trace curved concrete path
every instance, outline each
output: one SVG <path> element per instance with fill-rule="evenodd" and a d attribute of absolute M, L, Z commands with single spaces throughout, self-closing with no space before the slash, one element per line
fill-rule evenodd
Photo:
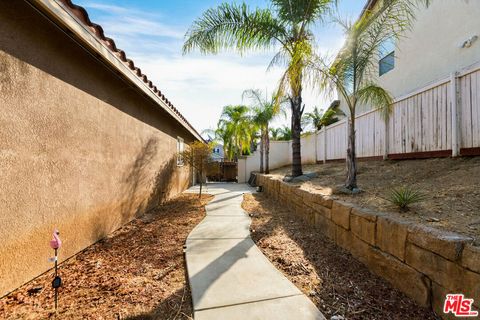
<path fill-rule="evenodd" d="M 255 191 L 244 184 L 208 184 L 204 192 L 216 196 L 206 207 L 207 215 L 198 226 L 193 229 L 186 241 L 186 263 L 193 298 L 194 318 L 198 320 L 247 320 L 252 319 L 271 320 L 324 320 L 325 318 L 311 301 L 279 271 L 275 268 L 256 246 L 250 237 L 249 228 L 251 220 L 241 207 L 243 193 Z M 198 187 L 193 187 L 186 192 L 198 192 Z"/>

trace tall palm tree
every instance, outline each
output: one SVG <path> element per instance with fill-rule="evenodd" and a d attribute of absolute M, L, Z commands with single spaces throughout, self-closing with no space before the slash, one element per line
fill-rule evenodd
<path fill-rule="evenodd" d="M 346 37 L 345 45 L 333 63 L 329 65 L 322 59 L 317 57 L 315 64 L 318 73 L 316 79 L 320 79 L 320 84 L 323 89 L 335 90 L 343 99 L 349 110 L 348 120 L 349 130 L 346 165 L 347 169 L 346 188 L 352 190 L 357 188 L 357 163 L 355 146 L 355 121 L 356 107 L 360 104 L 368 104 L 378 108 L 387 120 L 390 113 L 393 99 L 389 93 L 375 82 L 375 75 L 381 47 L 385 42 L 400 38 L 405 31 L 411 27 L 417 4 L 422 3 L 428 4 L 429 0 L 384 0 L 371 10 L 366 10 L 360 19 L 353 23 L 338 21 L 345 31 Z"/>
<path fill-rule="evenodd" d="M 260 172 L 269 174 L 269 153 L 270 149 L 269 126 L 270 122 L 283 111 L 281 107 L 277 109 L 276 103 L 277 97 L 273 96 L 269 99 L 262 97 L 261 91 L 249 89 L 243 92 L 243 98 L 248 98 L 252 101 L 252 105 L 251 109 L 253 114 L 252 117 L 253 122 L 258 128 L 260 132 Z M 265 172 L 264 169 L 264 154 L 265 156 Z"/>
<path fill-rule="evenodd" d="M 250 145 L 255 129 L 249 115 L 249 107 L 242 105 L 230 106 L 232 105 L 224 107 L 219 121 L 217 127 L 216 134 L 223 140 L 225 153 L 229 159 L 236 159 L 243 154 L 247 154 L 250 153 Z"/>
<path fill-rule="evenodd" d="M 278 97 L 288 96 L 292 112 L 291 121 L 292 139 L 292 176 L 302 175 L 300 138 L 301 134 L 301 119 L 304 109 L 302 101 L 302 93 L 304 82 L 308 80 L 309 75 L 306 67 L 313 55 L 314 37 L 311 28 L 316 22 L 322 21 L 333 5 L 338 0 L 271 0 L 271 7 L 267 9 L 250 9 L 245 3 L 239 4 L 222 3 L 216 8 L 211 8 L 195 21 L 187 33 L 183 49 L 184 54 L 197 49 L 202 53 L 208 53 L 215 54 L 224 49 L 233 49 L 242 54 L 248 51 L 280 48 L 273 58 L 269 66 L 280 65 L 286 68 L 280 81 Z"/>

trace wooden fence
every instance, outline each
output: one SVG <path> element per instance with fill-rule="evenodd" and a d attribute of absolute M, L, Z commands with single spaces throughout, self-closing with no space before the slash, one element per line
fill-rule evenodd
<path fill-rule="evenodd" d="M 440 80 L 395 100 L 390 117 L 387 123 L 376 109 L 356 116 L 356 150 L 358 158 L 383 158 L 387 157 L 391 159 L 435 157 L 439 156 L 480 155 L 480 62 L 466 69 Z M 348 131 L 346 118 L 327 127 L 313 135 L 302 137 L 302 163 L 308 163 L 344 159 L 346 155 Z M 272 169 L 291 163 L 291 142 L 272 142 L 270 149 L 270 164 Z M 240 182 L 248 180 L 251 171 L 259 171 L 259 155 L 256 153 L 239 161 L 238 178 Z"/>
<path fill-rule="evenodd" d="M 430 85 L 395 100 L 390 117 L 387 122 L 382 118 L 380 112 L 376 110 L 369 111 L 356 117 L 356 151 L 359 158 L 381 157 L 398 158 L 413 158 L 439 156 L 476 155 L 480 153 L 480 63 L 466 70 L 435 82 Z M 346 119 L 325 128 L 317 133 L 316 145 L 317 161 L 344 159 L 346 155 L 348 130 Z"/>

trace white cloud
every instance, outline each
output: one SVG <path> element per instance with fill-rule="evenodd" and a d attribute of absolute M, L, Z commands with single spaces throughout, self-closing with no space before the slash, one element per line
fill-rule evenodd
<path fill-rule="evenodd" d="M 171 26 L 161 23 L 163 17 L 159 14 L 153 14 L 148 12 L 107 4 L 92 2 L 81 3 L 88 9 L 95 9 L 100 11 L 103 13 L 99 20 L 95 22 L 98 23 L 105 27 L 105 32 L 113 37 L 114 36 L 125 35 L 133 37 L 142 36 L 167 37 L 167 38 L 182 39 L 184 35 L 184 31 L 175 26 Z"/>
<path fill-rule="evenodd" d="M 273 92 L 277 86 L 282 70 L 274 69 L 269 72 L 265 71 L 274 52 L 264 53 L 243 57 L 233 54 L 224 54 L 216 56 L 202 56 L 194 54 L 185 56 L 181 55 L 182 39 L 188 26 L 174 26 L 161 23 L 161 13 L 152 13 L 139 10 L 94 2 L 85 1 L 81 4 L 90 9 L 96 9 L 94 22 L 102 25 L 107 36 L 112 37 L 116 42 L 118 47 L 126 51 L 127 56 L 134 60 L 136 64 L 175 105 L 198 131 L 215 127 L 222 109 L 225 105 L 242 103 L 241 94 L 246 89 L 254 88 Z M 342 45 L 343 39 L 336 37 L 332 34 L 328 34 L 319 45 L 323 52 L 336 52 Z M 324 107 L 330 103 L 325 98 L 304 90 L 304 102 L 309 110 L 315 106 Z M 281 125 L 291 123 L 286 119 L 280 119 L 274 124 Z"/>
<path fill-rule="evenodd" d="M 185 33 L 177 29 L 152 20 L 148 20 L 141 16 L 131 14 L 129 15 L 123 15 L 119 18 L 106 18 L 99 22 L 101 24 L 107 26 L 114 36 L 117 35 L 140 36 L 144 35 L 149 36 L 182 39 Z"/>
<path fill-rule="evenodd" d="M 283 70 L 275 69 L 267 72 L 268 59 L 266 56 L 263 64 L 258 57 L 244 58 L 227 56 L 209 57 L 183 57 L 165 58 L 160 55 L 156 56 L 149 55 L 145 57 L 137 57 L 136 61 L 140 66 L 176 106 L 198 130 L 215 127 L 223 106 L 231 104 L 242 104 L 241 95 L 243 90 L 253 88 L 264 90 L 270 93 L 274 91 Z M 329 103 L 325 99 L 306 90 L 304 100 L 309 110 L 315 105 L 323 106 Z M 275 125 L 289 124 L 289 120 L 279 119 Z"/>

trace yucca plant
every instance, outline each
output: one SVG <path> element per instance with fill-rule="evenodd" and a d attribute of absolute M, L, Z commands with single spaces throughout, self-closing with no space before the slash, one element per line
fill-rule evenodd
<path fill-rule="evenodd" d="M 394 205 L 398 206 L 401 211 L 408 211 L 410 205 L 423 201 L 426 198 L 424 194 L 410 186 L 403 186 L 396 188 L 392 189 L 387 200 L 394 204 Z"/>

